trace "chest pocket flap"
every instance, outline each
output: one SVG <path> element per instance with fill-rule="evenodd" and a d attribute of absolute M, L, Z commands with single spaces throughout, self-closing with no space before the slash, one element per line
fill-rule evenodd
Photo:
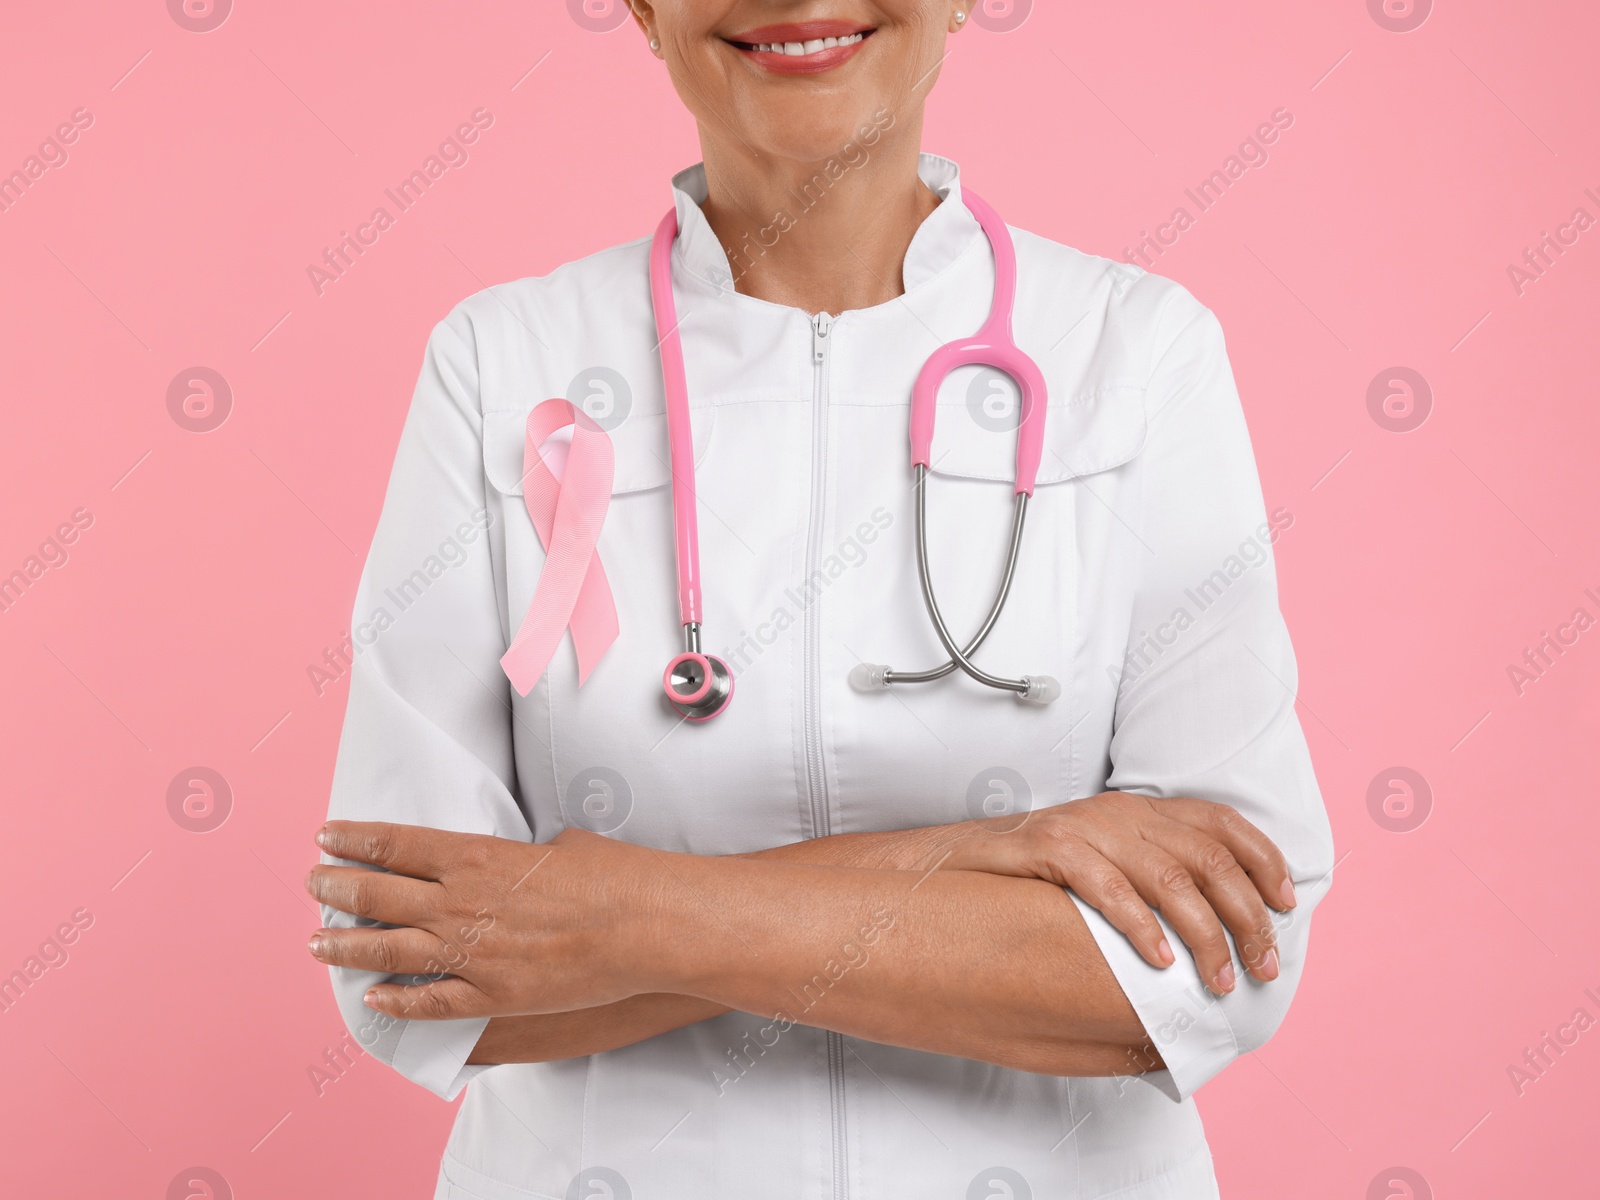
<path fill-rule="evenodd" d="M 614 454 L 613 496 L 665 486 L 671 480 L 666 414 L 633 412 L 629 413 L 618 425 L 608 431 Z M 483 415 L 483 461 L 486 478 L 497 491 L 511 496 L 524 494 L 525 434 L 528 410 L 489 411 Z M 715 420 L 715 406 L 691 408 L 691 422 L 696 466 L 705 458 Z"/>
<path fill-rule="evenodd" d="M 966 367 L 950 373 L 940 390 L 931 460 L 934 474 L 1010 482 L 1014 479 L 1020 398 L 1014 381 L 989 367 Z M 1048 485 L 1107 470 L 1132 460 L 1143 448 L 1147 430 L 1144 385 L 1136 383 L 1101 382 L 1059 398 L 1052 393 L 1046 411 L 1043 452 L 1036 483 Z"/>

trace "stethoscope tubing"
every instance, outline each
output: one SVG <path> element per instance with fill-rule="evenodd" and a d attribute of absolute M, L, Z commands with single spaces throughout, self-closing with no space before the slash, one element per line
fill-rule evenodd
<path fill-rule="evenodd" d="M 970 189 L 962 188 L 963 201 L 980 224 L 990 245 L 996 271 L 990 314 L 973 336 L 943 344 L 931 354 L 913 383 L 910 418 L 911 464 L 930 467 L 938 391 L 946 376 L 959 367 L 981 365 L 999 369 L 1014 380 L 1020 392 L 1020 423 L 1018 428 L 1015 473 L 1015 492 L 1032 494 L 1042 458 L 1048 387 L 1038 366 L 1014 341 L 1013 322 L 1018 270 L 1015 248 L 1010 232 L 996 211 Z"/>
<path fill-rule="evenodd" d="M 649 266 L 650 288 L 662 368 L 668 432 L 680 622 L 688 631 L 685 649 L 698 652 L 702 607 L 694 453 L 684 360 L 671 279 L 671 252 L 679 228 L 675 207 L 666 213 L 653 236 Z"/>

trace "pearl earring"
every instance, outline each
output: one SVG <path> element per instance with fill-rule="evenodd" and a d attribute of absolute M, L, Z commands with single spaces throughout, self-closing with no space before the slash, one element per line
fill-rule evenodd
<path fill-rule="evenodd" d="M 659 52 L 661 48 L 661 44 L 658 38 L 650 38 L 649 45 L 651 50 Z"/>
<path fill-rule="evenodd" d="M 967 14 L 963 11 L 957 11 L 955 14 L 955 19 L 958 25 L 963 25 L 967 18 Z"/>

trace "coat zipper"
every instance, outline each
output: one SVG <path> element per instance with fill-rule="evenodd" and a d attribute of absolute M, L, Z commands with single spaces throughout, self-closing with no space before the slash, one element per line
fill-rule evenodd
<path fill-rule="evenodd" d="M 814 837 L 829 837 L 831 827 L 821 744 L 820 688 L 821 680 L 818 598 L 807 593 L 819 567 L 820 544 L 825 512 L 825 490 L 829 335 L 836 319 L 828 313 L 817 313 L 812 319 L 812 360 L 814 376 L 811 504 L 802 595 L 809 595 L 803 619 L 805 660 L 805 738 L 808 785 Z M 848 1200 L 847 1133 L 845 1124 L 844 1051 L 842 1035 L 828 1030 L 825 1035 L 829 1074 L 833 1181 L 833 1200 Z"/>

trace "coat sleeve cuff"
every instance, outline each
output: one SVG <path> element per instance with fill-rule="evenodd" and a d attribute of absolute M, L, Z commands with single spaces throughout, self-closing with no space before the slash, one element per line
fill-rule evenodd
<path fill-rule="evenodd" d="M 1175 1101 L 1184 1101 L 1241 1054 L 1240 1044 L 1224 1010 L 1225 1001 L 1211 993 L 1201 980 L 1193 959 L 1166 921 L 1161 922 L 1177 959 L 1169 968 L 1155 968 L 1145 961 L 1129 940 L 1098 911 L 1069 891 L 1099 948 L 1167 1069 L 1139 1076 Z M 1240 990 L 1263 986 L 1244 972 L 1235 958 Z"/>
<path fill-rule="evenodd" d="M 472 1078 L 488 1069 L 488 1065 L 468 1065 L 466 1061 L 490 1019 L 486 1017 L 437 1021 L 410 1020 L 405 1024 L 390 1065 L 402 1075 L 448 1101 L 456 1098 Z"/>

